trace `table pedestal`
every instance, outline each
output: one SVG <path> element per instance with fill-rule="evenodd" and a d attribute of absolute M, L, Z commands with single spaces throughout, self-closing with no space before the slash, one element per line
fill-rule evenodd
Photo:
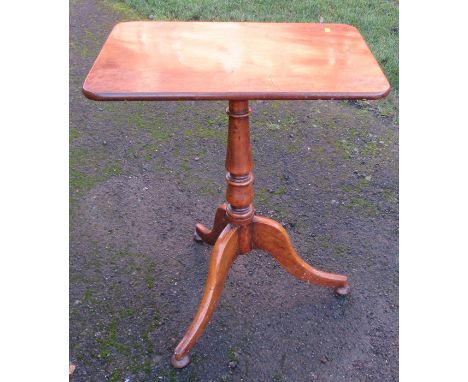
<path fill-rule="evenodd" d="M 346 276 L 329 273 L 318 270 L 306 263 L 296 252 L 287 233 L 280 223 L 268 218 L 255 215 L 253 205 L 253 183 L 251 146 L 250 142 L 248 101 L 229 101 L 229 107 L 226 112 L 229 116 L 229 125 L 226 161 L 227 179 L 226 203 L 219 206 L 216 211 L 212 231 L 200 224 L 196 224 L 195 240 L 214 245 L 212 250 L 205 290 L 197 314 L 171 357 L 171 363 L 176 368 L 183 368 L 190 363 L 189 352 L 203 332 L 211 317 L 219 300 L 226 279 L 231 266 L 237 256 L 246 254 L 255 249 L 263 250 L 271 254 L 285 270 L 300 280 L 315 284 L 333 288 L 338 295 L 346 295 L 350 289 Z"/>

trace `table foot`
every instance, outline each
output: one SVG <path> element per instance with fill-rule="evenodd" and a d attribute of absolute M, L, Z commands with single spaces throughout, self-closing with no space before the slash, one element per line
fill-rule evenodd
<path fill-rule="evenodd" d="M 281 224 L 271 219 L 259 216 L 255 216 L 253 220 L 253 247 L 270 253 L 280 264 L 285 270 L 300 280 L 319 285 L 334 288 L 338 294 L 343 295 L 347 294 L 349 289 L 348 278 L 343 275 L 334 274 L 321 271 L 307 264 L 296 252 L 292 244 L 286 231 Z"/>
<path fill-rule="evenodd" d="M 197 242 L 201 242 L 199 243 L 203 242 L 203 240 L 199 235 L 197 231 L 198 230 L 195 230 L 193 236 L 193 240 Z"/>
<path fill-rule="evenodd" d="M 171 362 L 174 367 L 183 367 L 189 364 L 183 361 L 189 352 L 203 332 L 211 317 L 216 307 L 223 289 L 225 280 L 232 264 L 239 253 L 239 247 L 238 226 L 227 225 L 221 233 L 212 250 L 205 290 L 198 310 L 195 317 L 186 332 L 184 336 L 177 346 L 171 359 Z"/>
<path fill-rule="evenodd" d="M 228 223 L 226 219 L 226 210 L 227 206 L 225 202 L 224 204 L 218 206 L 216 211 L 212 230 L 210 230 L 202 224 L 196 224 L 195 232 L 194 236 L 194 240 L 198 242 L 204 242 L 208 244 L 214 245 L 219 236 Z"/>
<path fill-rule="evenodd" d="M 348 295 L 350 288 L 349 284 L 346 285 L 341 287 L 339 287 L 335 288 L 335 293 L 339 296 L 344 296 Z"/>
<path fill-rule="evenodd" d="M 178 360 L 174 354 L 171 357 L 171 365 L 175 368 L 181 369 L 182 368 L 186 367 L 190 362 L 191 361 L 189 355 L 186 355 L 179 360 Z"/>

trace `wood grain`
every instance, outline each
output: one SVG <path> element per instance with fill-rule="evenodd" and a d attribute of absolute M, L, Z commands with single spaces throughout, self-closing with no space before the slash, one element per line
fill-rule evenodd
<path fill-rule="evenodd" d="M 267 252 L 275 258 L 285 270 L 300 280 L 323 286 L 335 288 L 348 288 L 348 281 L 346 276 L 329 273 L 321 271 L 307 264 L 296 252 L 292 244 L 286 231 L 280 223 L 268 218 L 259 216 L 255 216 L 253 220 L 253 247 Z"/>
<path fill-rule="evenodd" d="M 117 24 L 110 34 L 85 81 L 83 91 L 86 96 L 95 100 L 209 100 L 298 99 L 377 99 L 385 96 L 390 90 L 389 83 L 358 30 L 353 26 L 342 24 L 229 22 L 168 22 L 138 21 Z"/>
<path fill-rule="evenodd" d="M 184 336 L 175 349 L 171 360 L 174 367 L 184 367 L 191 361 L 188 357 L 188 353 L 204 330 L 210 319 L 218 302 L 222 292 L 224 284 L 232 263 L 238 255 L 238 227 L 231 225 L 227 225 L 222 232 L 212 250 L 207 280 L 205 287 L 205 291 L 196 315 Z"/>
<path fill-rule="evenodd" d="M 218 207 L 216 211 L 212 230 L 210 230 L 206 227 L 200 223 L 196 224 L 195 231 L 195 235 L 194 239 L 197 241 L 202 241 L 208 244 L 214 245 L 216 241 L 226 225 L 229 223 L 226 217 L 226 212 L 227 204 L 223 203 Z"/>

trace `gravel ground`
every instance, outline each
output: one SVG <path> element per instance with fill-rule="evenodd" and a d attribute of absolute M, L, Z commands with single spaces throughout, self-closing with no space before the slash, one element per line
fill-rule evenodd
<path fill-rule="evenodd" d="M 352 291 L 346 298 L 336 298 L 330 289 L 301 283 L 282 270 L 267 253 L 256 251 L 238 258 L 233 267 L 216 313 L 192 353 L 192 365 L 180 371 L 170 368 L 169 356 L 195 314 L 203 290 L 211 247 L 191 241 L 196 221 L 210 226 L 216 206 L 224 200 L 224 159 L 227 121 L 224 102 L 91 102 L 81 94 L 81 84 L 114 23 L 136 16 L 107 2 L 80 0 L 70 2 L 70 361 L 78 366 L 72 380 L 77 381 L 398 381 L 398 128 L 394 115 L 383 117 L 365 104 L 312 101 L 252 102 L 251 126 L 255 164 L 255 201 L 257 212 L 283 222 L 300 256 L 319 269 L 349 275 Z"/>

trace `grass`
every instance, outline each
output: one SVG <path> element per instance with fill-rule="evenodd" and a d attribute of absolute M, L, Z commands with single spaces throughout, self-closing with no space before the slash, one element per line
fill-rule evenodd
<path fill-rule="evenodd" d="M 314 0 L 292 0 L 288 1 L 276 0 L 261 0 L 257 1 L 243 0 L 143 0 L 114 0 L 115 7 L 123 8 L 122 4 L 128 5 L 142 16 L 155 20 L 193 20 L 216 21 L 254 21 L 287 22 L 318 22 L 323 18 L 324 23 L 344 23 L 356 26 L 364 37 L 373 53 L 381 65 L 391 84 L 393 89 L 398 90 L 398 50 L 399 12 L 398 1 L 390 0 Z"/>

